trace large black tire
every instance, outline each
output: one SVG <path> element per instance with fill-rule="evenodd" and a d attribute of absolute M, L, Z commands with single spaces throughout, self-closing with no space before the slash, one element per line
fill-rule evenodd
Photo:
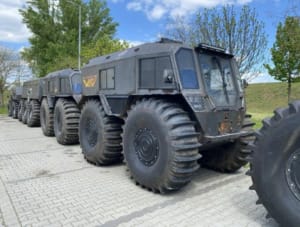
<path fill-rule="evenodd" d="M 76 103 L 72 100 L 71 100 L 60 98 L 56 103 L 54 111 L 54 133 L 56 137 L 58 143 L 65 145 L 78 144 L 79 140 L 78 133 L 79 126 L 80 112 L 79 108 L 78 108 Z"/>
<path fill-rule="evenodd" d="M 53 120 L 54 116 L 54 112 L 52 108 L 50 110 L 47 99 L 45 97 L 42 101 L 40 111 L 40 122 L 43 133 L 46 136 L 54 136 L 54 122 Z"/>
<path fill-rule="evenodd" d="M 201 156 L 198 150 L 200 146 L 197 138 L 199 134 L 195 132 L 194 125 L 187 113 L 181 107 L 176 104 L 161 100 L 151 99 L 145 99 L 133 105 L 125 122 L 123 138 L 123 147 L 125 159 L 129 170 L 133 179 L 139 184 L 155 192 L 158 191 L 162 193 L 175 190 L 178 190 L 190 182 L 193 174 L 199 167 L 197 161 Z"/>
<path fill-rule="evenodd" d="M 107 165 L 121 162 L 123 159 L 121 142 L 123 141 L 121 137 L 123 120 L 116 117 L 106 115 L 103 108 L 99 102 L 95 100 L 90 100 L 84 105 L 80 119 L 80 126 L 79 135 L 81 148 L 85 158 L 90 162 L 96 165 Z"/>
<path fill-rule="evenodd" d="M 32 100 L 28 103 L 27 108 L 27 126 L 30 127 L 39 127 L 40 125 L 40 103 L 36 100 Z"/>
<path fill-rule="evenodd" d="M 22 117 L 22 122 L 23 124 L 27 124 L 27 120 L 28 110 L 28 102 L 26 101 L 24 101 L 24 111 Z"/>
<path fill-rule="evenodd" d="M 281 226 L 300 227 L 300 120 L 300 100 L 289 105 L 289 107 L 278 109 L 274 111 L 275 115 L 271 118 L 263 120 L 263 127 L 256 134 L 256 139 L 254 143 L 251 147 L 252 151 L 250 162 L 251 170 L 247 173 L 252 176 L 253 184 L 250 188 L 257 192 L 259 199 L 258 204 L 261 203 L 265 206 L 271 217 L 277 220 Z"/>
<path fill-rule="evenodd" d="M 231 173 L 236 171 L 248 163 L 247 158 L 251 151 L 248 147 L 248 144 L 254 141 L 255 137 L 253 128 L 254 124 L 251 120 L 251 115 L 246 115 L 243 123 L 242 130 L 243 131 L 249 132 L 249 135 L 243 136 L 236 140 L 232 142 L 228 142 L 228 143 L 217 146 L 212 149 L 206 150 L 200 153 L 204 156 L 200 160 L 201 166 L 207 168 L 215 170 L 220 172 Z"/>
<path fill-rule="evenodd" d="M 18 120 L 21 121 L 22 121 L 22 117 L 24 113 L 25 109 L 24 105 L 24 101 L 21 100 L 20 103 L 18 115 Z"/>
<path fill-rule="evenodd" d="M 8 110 L 8 116 L 11 117 L 12 117 L 13 113 L 13 110 L 12 103 L 10 100 L 7 106 Z"/>
<path fill-rule="evenodd" d="M 19 118 L 18 117 L 19 107 L 19 103 L 15 101 L 13 103 L 13 110 L 12 117 L 15 119 Z"/>

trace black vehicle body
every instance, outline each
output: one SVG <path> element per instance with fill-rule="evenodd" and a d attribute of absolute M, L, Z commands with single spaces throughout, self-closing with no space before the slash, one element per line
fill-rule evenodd
<path fill-rule="evenodd" d="M 244 93 L 240 76 L 233 56 L 220 49 L 203 45 L 193 48 L 186 46 L 181 43 L 167 40 L 162 40 L 161 42 L 146 44 L 119 52 L 91 59 L 86 66 L 82 69 L 83 81 L 83 95 L 85 100 L 91 98 L 98 98 L 103 106 L 106 114 L 110 116 L 124 117 L 130 105 L 138 99 L 146 97 L 160 97 L 175 101 L 184 107 L 186 111 L 190 113 L 191 117 L 197 124 L 197 131 L 202 131 L 200 140 L 203 145 L 208 145 L 214 142 L 219 142 L 226 141 L 237 138 L 248 133 L 241 130 L 246 110 Z M 209 58 L 215 58 L 217 63 L 222 69 L 216 76 L 221 77 L 213 84 L 209 84 L 210 80 L 205 80 L 206 75 L 209 71 L 210 62 Z M 227 81 L 230 81 L 230 89 L 225 89 Z"/>
<path fill-rule="evenodd" d="M 30 100 L 34 99 L 36 100 L 40 100 L 42 95 L 42 91 L 40 81 L 40 79 L 36 79 L 32 80 L 26 81 L 23 83 L 22 100 Z"/>
<path fill-rule="evenodd" d="M 82 107 L 79 131 L 80 142 L 84 156 L 90 162 L 97 165 L 106 165 L 118 162 L 124 157 L 132 178 L 139 184 L 153 191 L 163 192 L 180 189 L 190 181 L 193 173 L 201 166 L 224 172 L 234 172 L 247 163 L 246 157 L 250 152 L 247 146 L 253 137 L 253 124 L 246 112 L 245 100 L 242 82 L 233 55 L 227 53 L 222 49 L 202 44 L 194 48 L 172 40 L 163 39 L 159 42 L 144 44 L 133 48 L 92 59 L 82 69 L 83 90 Z"/>
<path fill-rule="evenodd" d="M 79 105 L 81 100 L 82 79 L 79 70 L 65 69 L 50 73 L 41 80 L 41 87 L 42 93 L 40 101 L 41 102 L 40 115 L 40 121 L 44 135 L 49 136 L 55 135 L 57 140 L 61 145 L 78 143 L 78 128 L 80 113 Z"/>
<path fill-rule="evenodd" d="M 23 90 L 23 87 L 16 86 L 18 87 L 12 87 L 8 102 L 8 115 L 13 117 L 16 118 L 17 118 L 17 114 L 20 104 L 20 102 Z"/>
<path fill-rule="evenodd" d="M 60 98 L 69 100 L 74 101 L 75 105 L 79 103 L 81 99 L 81 86 L 82 82 L 80 72 L 76 70 L 69 69 L 62 70 L 50 73 L 44 78 L 27 81 L 25 81 L 23 85 L 23 89 L 21 99 L 20 117 L 19 119 L 26 123 L 31 127 L 36 126 L 40 126 L 40 108 L 43 101 L 45 98 L 47 101 L 47 107 L 50 112 L 54 110 L 56 103 Z M 34 113 L 33 115 L 27 113 Z"/>
<path fill-rule="evenodd" d="M 24 82 L 22 87 L 23 87 L 18 116 L 19 120 L 23 122 L 25 124 L 27 124 L 28 119 L 27 118 L 32 115 L 30 114 L 29 115 L 29 111 L 31 113 L 31 106 L 32 102 L 36 102 L 38 106 L 42 95 L 41 84 L 41 83 L 40 79 L 35 79 L 27 81 L 26 81 Z M 36 120 L 32 126 L 34 125 L 38 125 L 38 120 Z M 30 122 L 27 126 L 31 126 Z"/>
<path fill-rule="evenodd" d="M 41 79 L 41 93 L 40 102 L 43 98 L 47 98 L 50 108 L 54 108 L 56 102 L 58 98 L 69 98 L 74 99 L 75 102 L 78 103 L 81 101 L 81 94 L 82 84 L 81 75 L 78 70 L 67 69 L 62 70 L 50 73 L 45 77 Z"/>

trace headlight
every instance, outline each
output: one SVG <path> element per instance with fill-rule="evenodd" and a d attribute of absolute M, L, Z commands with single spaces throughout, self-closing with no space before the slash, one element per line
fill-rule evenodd
<path fill-rule="evenodd" d="M 201 96 L 197 95 L 188 95 L 190 96 L 186 96 L 186 98 L 188 102 L 195 111 L 200 111 L 205 109 L 205 105 L 203 100 Z"/>

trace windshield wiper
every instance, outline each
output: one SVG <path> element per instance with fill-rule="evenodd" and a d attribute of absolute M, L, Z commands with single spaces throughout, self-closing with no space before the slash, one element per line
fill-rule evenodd
<path fill-rule="evenodd" d="M 218 67 L 221 74 L 222 80 L 222 84 L 223 90 L 226 100 L 226 101 L 229 105 L 229 97 L 227 89 L 227 83 L 226 83 L 224 70 L 222 70 L 222 67 L 220 62 L 218 58 L 214 57 L 213 59 L 216 63 Z"/>

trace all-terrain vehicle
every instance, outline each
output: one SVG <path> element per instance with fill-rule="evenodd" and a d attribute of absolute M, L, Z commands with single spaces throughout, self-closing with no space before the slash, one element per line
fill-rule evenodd
<path fill-rule="evenodd" d="M 83 82 L 83 106 L 80 119 L 79 136 L 83 154 L 88 161 L 97 165 L 106 165 L 121 161 L 124 156 L 132 178 L 140 185 L 154 191 L 164 192 L 179 189 L 190 181 L 193 174 L 199 167 L 199 162 L 202 166 L 223 172 L 234 172 L 247 163 L 246 158 L 250 152 L 246 145 L 254 139 L 250 116 L 246 114 L 245 98 L 243 88 L 243 84 L 233 55 L 226 53 L 223 49 L 201 44 L 194 49 L 179 42 L 163 39 L 159 42 L 145 44 L 119 52 L 91 59 L 82 70 Z"/>
<path fill-rule="evenodd" d="M 300 226 L 300 129 L 299 125 L 300 113 L 300 100 L 290 104 L 288 108 L 279 108 L 274 111 L 274 117 L 263 119 L 263 126 L 256 134 L 256 139 L 254 144 L 249 145 L 252 151 L 250 158 L 251 168 L 247 174 L 252 177 L 253 184 L 250 189 L 255 190 L 259 198 L 257 204 L 263 204 L 269 213 L 268 217 L 273 217 L 282 226 L 296 227 Z"/>
<path fill-rule="evenodd" d="M 39 119 L 40 111 L 40 101 L 42 93 L 41 87 L 39 79 L 33 79 L 35 80 L 26 81 L 23 83 L 23 87 L 22 98 L 20 103 L 20 107 L 18 116 L 19 120 L 28 125 L 28 127 L 36 127 L 40 126 L 40 117 Z"/>
<path fill-rule="evenodd" d="M 20 101 L 22 93 L 22 87 L 16 86 L 18 87 L 14 87 L 11 89 L 11 93 L 9 97 L 8 106 L 8 116 L 15 118 L 15 119 L 18 118 L 19 107 L 20 105 Z"/>
<path fill-rule="evenodd" d="M 66 69 L 50 73 L 41 80 L 41 88 L 43 92 L 41 99 L 40 119 L 41 125 L 44 135 L 49 136 L 55 135 L 57 140 L 61 144 L 75 144 L 79 142 L 78 133 L 80 110 L 78 105 L 81 100 L 82 79 L 79 71 L 71 69 Z"/>

